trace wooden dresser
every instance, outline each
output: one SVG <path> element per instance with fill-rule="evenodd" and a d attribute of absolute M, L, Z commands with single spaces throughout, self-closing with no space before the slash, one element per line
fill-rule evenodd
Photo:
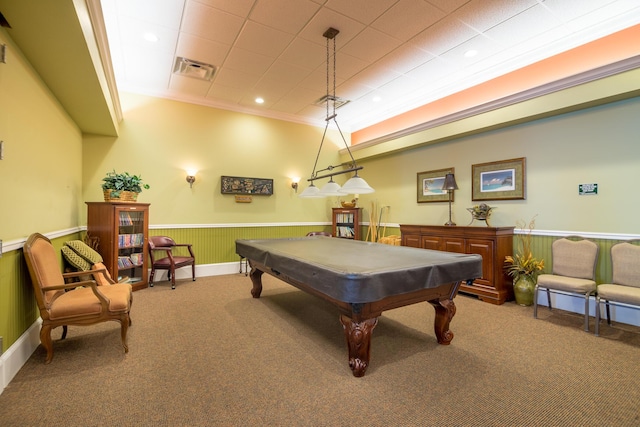
<path fill-rule="evenodd" d="M 482 255 L 483 261 L 483 277 L 476 279 L 471 286 L 464 284 L 460 286 L 460 292 L 477 295 L 481 300 L 495 304 L 501 304 L 513 298 L 513 290 L 512 279 L 504 272 L 504 260 L 507 255 L 512 255 L 514 227 L 488 227 L 454 226 L 406 225 L 401 225 L 402 245 L 412 247 L 461 253 Z"/>

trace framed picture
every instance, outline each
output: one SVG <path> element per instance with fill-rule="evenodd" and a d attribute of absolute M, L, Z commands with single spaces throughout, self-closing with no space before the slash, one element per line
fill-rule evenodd
<path fill-rule="evenodd" d="M 417 173 L 417 203 L 438 202 L 449 202 L 449 196 L 447 191 L 442 189 L 446 174 L 450 173 L 454 173 L 454 168 L 443 169 Z M 452 195 L 452 202 L 453 200 L 453 193 Z"/>
<path fill-rule="evenodd" d="M 525 199 L 525 157 L 486 163 L 472 165 L 472 200 L 476 201 L 493 200 L 508 200 Z"/>
<path fill-rule="evenodd" d="M 225 176 L 221 176 L 221 193 L 224 194 L 259 195 L 273 195 L 273 179 L 239 177 Z"/>

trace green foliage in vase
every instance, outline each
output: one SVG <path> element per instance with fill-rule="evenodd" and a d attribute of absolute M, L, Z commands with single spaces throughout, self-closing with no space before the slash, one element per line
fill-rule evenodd
<path fill-rule="evenodd" d="M 531 242 L 532 238 L 531 233 L 535 226 L 535 217 L 527 224 L 521 220 L 517 222 L 517 226 L 522 231 L 518 235 L 518 250 L 514 256 L 506 256 L 505 261 L 507 274 L 515 279 L 525 275 L 536 279 L 544 268 L 544 260 L 535 258 L 531 251 Z"/>
<path fill-rule="evenodd" d="M 139 193 L 144 189 L 148 189 L 150 188 L 149 184 L 144 184 L 140 175 L 132 175 L 127 172 L 121 173 L 116 173 L 114 169 L 113 171 L 107 173 L 103 179 L 102 190 L 111 190 L 111 195 L 116 198 L 120 196 L 120 191 L 129 191 Z"/>

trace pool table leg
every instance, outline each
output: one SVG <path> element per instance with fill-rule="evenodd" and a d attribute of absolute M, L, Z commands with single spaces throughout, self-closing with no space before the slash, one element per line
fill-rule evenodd
<path fill-rule="evenodd" d="M 252 267 L 249 275 L 253 285 L 251 292 L 253 298 L 259 298 L 261 294 L 263 288 L 261 280 L 262 274 L 263 276 L 263 271 Z"/>
<path fill-rule="evenodd" d="M 434 308 L 436 312 L 434 323 L 434 328 L 438 343 L 444 345 L 449 345 L 455 335 L 449 329 L 449 324 L 456 312 L 456 307 L 452 299 L 445 299 L 443 300 L 430 300 L 429 302 Z"/>
<path fill-rule="evenodd" d="M 371 334 L 378 322 L 377 317 L 360 321 L 356 321 L 345 315 L 341 315 L 340 320 L 341 321 L 347 342 L 349 357 L 349 365 L 355 377 L 360 377 L 364 376 L 370 360 L 370 352 Z"/>

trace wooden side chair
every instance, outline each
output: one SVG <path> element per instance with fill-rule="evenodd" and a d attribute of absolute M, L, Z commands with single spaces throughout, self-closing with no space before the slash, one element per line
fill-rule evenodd
<path fill-rule="evenodd" d="M 595 335 L 599 337 L 599 331 L 601 312 L 601 303 L 605 303 L 607 322 L 611 326 L 610 313 L 610 305 L 626 307 L 636 309 L 640 309 L 640 248 L 637 244 L 640 240 L 633 240 L 616 244 L 611 247 L 612 277 L 612 283 L 608 284 L 601 284 L 597 286 Z"/>
<path fill-rule="evenodd" d="M 552 245 L 552 274 L 542 274 L 538 277 L 534 292 L 534 318 L 537 318 L 537 306 L 538 292 L 541 288 L 546 289 L 549 309 L 552 308 L 550 293 L 557 293 L 584 298 L 584 330 L 589 331 L 589 299 L 596 291 L 595 275 L 599 249 L 598 245 L 591 241 L 578 236 L 569 236 L 554 241 Z"/>
<path fill-rule="evenodd" d="M 172 289 L 175 289 L 175 273 L 176 269 L 191 265 L 192 271 L 192 280 L 196 281 L 195 270 L 195 256 L 192 248 L 192 244 L 177 244 L 172 238 L 165 236 L 153 236 L 148 238 L 149 253 L 151 261 L 151 270 L 149 282 L 149 286 L 153 288 L 153 282 L 156 270 L 168 270 L 168 277 L 171 281 Z M 175 254 L 173 250 L 181 247 L 187 248 L 189 256 Z M 162 252 L 165 256 L 158 257 L 156 252 Z"/>
<path fill-rule="evenodd" d="M 65 279 L 87 276 L 87 271 L 62 273 L 56 253 L 49 239 L 38 233 L 34 233 L 27 240 L 23 249 L 42 322 L 40 333 L 40 340 L 47 353 L 45 364 L 50 363 L 53 357 L 53 345 L 51 337 L 51 330 L 59 326 L 63 327 L 62 339 L 66 339 L 67 325 L 87 325 L 107 321 L 118 321 L 121 325 L 121 337 L 123 349 L 128 352 L 126 337 L 130 323 L 130 310 L 132 302 L 132 285 L 122 283 L 99 285 L 93 279 L 70 283 L 65 283 Z M 91 270 L 92 275 L 105 274 L 106 269 Z"/>

